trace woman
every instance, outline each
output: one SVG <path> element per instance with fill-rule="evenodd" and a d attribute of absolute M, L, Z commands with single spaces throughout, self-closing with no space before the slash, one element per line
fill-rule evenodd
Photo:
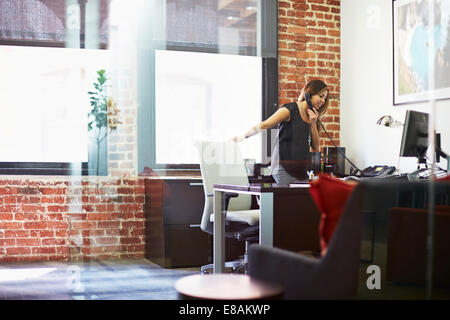
<path fill-rule="evenodd" d="M 271 160 L 271 173 L 277 184 L 288 184 L 294 181 L 306 178 L 306 170 L 310 155 L 310 147 L 315 151 L 319 152 L 320 145 L 319 130 L 317 126 L 317 119 L 325 113 L 327 109 L 329 101 L 329 90 L 326 84 L 320 80 L 312 80 L 305 85 L 298 102 L 288 103 L 279 108 L 271 117 L 252 128 L 242 136 L 233 138 L 234 141 L 239 142 L 264 130 L 270 129 L 278 125 L 278 132 Z M 310 104 L 306 101 L 310 99 Z"/>

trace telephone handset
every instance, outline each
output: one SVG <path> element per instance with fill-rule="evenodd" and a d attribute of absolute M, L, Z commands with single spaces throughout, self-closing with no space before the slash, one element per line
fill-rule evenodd
<path fill-rule="evenodd" d="M 311 95 L 308 91 L 304 96 L 307 103 L 309 109 L 313 111 L 313 108 L 311 100 Z"/>
<path fill-rule="evenodd" d="M 394 173 L 396 169 L 395 166 L 379 165 L 374 165 L 376 166 L 372 166 L 368 167 L 361 171 L 361 176 L 364 177 L 384 177 L 390 175 Z"/>

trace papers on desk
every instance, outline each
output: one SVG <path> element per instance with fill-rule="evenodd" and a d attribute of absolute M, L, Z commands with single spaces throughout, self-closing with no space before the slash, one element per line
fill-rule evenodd
<path fill-rule="evenodd" d="M 293 183 L 291 183 L 290 182 L 289 187 L 294 187 L 305 188 L 309 188 L 310 186 L 309 181 L 297 181 Z"/>

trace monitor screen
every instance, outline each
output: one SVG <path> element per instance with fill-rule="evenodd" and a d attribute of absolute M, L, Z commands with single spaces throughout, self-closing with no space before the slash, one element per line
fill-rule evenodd
<path fill-rule="evenodd" d="M 424 158 L 428 147 L 428 115 L 429 114 L 410 110 L 407 110 L 405 120 L 403 131 L 400 154 L 401 157 L 417 157 L 419 160 Z"/>

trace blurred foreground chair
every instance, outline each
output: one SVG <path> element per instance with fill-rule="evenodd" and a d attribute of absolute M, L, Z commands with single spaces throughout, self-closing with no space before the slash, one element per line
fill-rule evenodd
<path fill-rule="evenodd" d="M 325 254 L 319 258 L 314 258 L 276 248 L 271 248 L 253 244 L 249 249 L 249 257 L 248 274 L 255 278 L 283 285 L 285 299 L 341 299 L 354 297 L 357 292 L 358 279 L 360 260 L 360 252 L 362 228 L 362 212 L 364 204 L 365 186 L 363 182 L 355 187 L 346 202 L 345 207 L 340 217 Z"/>
<path fill-rule="evenodd" d="M 236 142 L 222 142 L 204 141 L 199 143 L 198 147 L 200 158 L 200 168 L 202 177 L 205 196 L 205 204 L 201 222 L 201 229 L 209 234 L 213 234 L 213 192 L 214 184 L 248 185 L 249 181 L 245 165 L 238 146 Z M 245 272 L 247 268 L 248 247 L 251 242 L 255 242 L 259 240 L 259 221 L 260 209 L 251 209 L 251 196 L 227 193 L 225 208 L 226 214 L 225 237 L 235 239 L 239 241 L 245 241 L 245 251 L 242 259 L 225 263 L 225 268 L 231 268 L 236 272 Z M 201 272 L 204 273 L 209 269 L 213 269 L 213 264 L 209 264 L 201 267 Z"/>

